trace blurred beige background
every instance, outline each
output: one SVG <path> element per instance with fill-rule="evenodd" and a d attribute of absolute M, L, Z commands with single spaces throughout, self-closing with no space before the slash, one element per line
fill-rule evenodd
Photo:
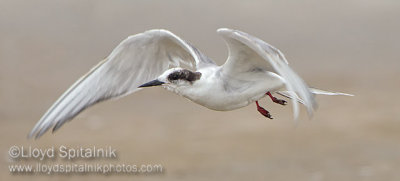
<path fill-rule="evenodd" d="M 367 1 L 361 0 L 319 1 L 315 0 L 299 1 L 290 0 L 248 1 L 162 1 L 150 0 L 146 1 L 124 0 L 105 1 L 74 0 L 70 1 L 38 0 L 0 0 L 0 133 L 1 141 L 0 180 L 104 180 L 108 179 L 123 180 L 324 180 L 364 180 L 400 180 L 400 65 L 399 61 L 400 39 L 400 2 L 393 0 Z M 129 35 L 155 28 L 168 29 L 195 45 L 219 64 L 224 63 L 227 51 L 223 41 L 214 31 L 221 27 L 229 27 L 250 33 L 281 49 L 285 54 L 291 65 L 310 85 L 323 89 L 340 91 L 355 94 L 355 97 L 318 97 L 319 109 L 310 121 L 304 111 L 297 126 L 293 123 L 291 105 L 284 107 L 272 103 L 268 98 L 261 101 L 275 119 L 266 119 L 257 112 L 255 105 L 229 112 L 217 112 L 206 109 L 160 88 L 149 89 L 116 101 L 104 102 L 85 111 L 54 134 L 48 133 L 38 140 L 27 140 L 26 136 L 32 127 L 57 98 L 77 79 L 110 53 L 117 44 Z M 146 175 L 41 175 L 11 175 L 8 170 L 9 163 L 8 150 L 12 145 L 42 147 L 65 145 L 70 146 L 111 146 L 117 149 L 120 163 L 161 163 L 166 171 L 162 174 Z"/>

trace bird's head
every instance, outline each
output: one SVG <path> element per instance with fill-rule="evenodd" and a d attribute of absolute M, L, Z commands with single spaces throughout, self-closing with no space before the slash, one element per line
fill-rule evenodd
<path fill-rule="evenodd" d="M 202 74 L 199 72 L 194 72 L 190 70 L 177 67 L 179 68 L 172 68 L 167 70 L 156 79 L 141 85 L 139 88 L 144 87 L 157 86 L 162 85 L 167 88 L 170 88 L 175 89 L 179 87 L 189 86 L 193 84 L 196 81 L 200 79 Z"/>

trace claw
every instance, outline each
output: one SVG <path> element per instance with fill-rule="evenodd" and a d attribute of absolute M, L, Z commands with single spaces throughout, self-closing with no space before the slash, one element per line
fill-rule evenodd
<path fill-rule="evenodd" d="M 287 103 L 288 102 L 282 99 L 279 99 L 273 96 L 272 95 L 270 92 L 265 93 L 270 96 L 269 97 L 272 99 L 273 103 L 274 102 L 281 105 L 286 105 Z"/>
<path fill-rule="evenodd" d="M 270 119 L 274 119 L 271 117 L 271 115 L 267 110 L 260 106 L 259 105 L 257 100 L 256 102 L 257 108 L 258 112 L 259 112 L 264 116 Z"/>
<path fill-rule="evenodd" d="M 258 107 L 257 109 L 261 114 L 270 119 L 274 119 L 271 117 L 271 115 L 268 111 L 261 107 Z"/>

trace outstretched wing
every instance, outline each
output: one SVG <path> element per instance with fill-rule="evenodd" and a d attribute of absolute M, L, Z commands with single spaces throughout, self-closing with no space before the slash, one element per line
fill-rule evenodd
<path fill-rule="evenodd" d="M 217 30 L 218 34 L 222 35 L 226 42 L 229 49 L 229 57 L 222 69 L 224 74 L 232 75 L 232 76 L 248 72 L 255 69 L 260 69 L 278 74 L 282 78 L 291 97 L 299 97 L 307 108 L 310 115 L 316 106 L 314 98 L 308 87 L 302 79 L 288 66 L 288 62 L 284 56 L 279 50 L 265 42 L 255 37 L 240 31 L 223 28 Z M 295 119 L 297 119 L 299 111 L 297 101 L 293 100 L 293 106 Z"/>
<path fill-rule="evenodd" d="M 53 132 L 67 121 L 73 118 L 86 108 L 99 102 L 107 99 L 120 97 L 139 90 L 138 86 L 156 78 L 166 70 L 172 66 L 177 66 L 181 63 L 191 66 L 196 65 L 196 69 L 216 64 L 202 54 L 197 49 L 167 30 L 151 30 L 138 34 L 129 37 L 120 43 L 111 53 L 108 57 L 93 68 L 85 75 L 76 82 L 55 102 L 34 127 L 28 137 L 36 135 L 36 139 L 46 132 L 49 128 L 53 127 Z"/>

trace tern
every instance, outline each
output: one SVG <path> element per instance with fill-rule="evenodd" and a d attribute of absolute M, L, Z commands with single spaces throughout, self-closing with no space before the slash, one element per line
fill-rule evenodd
<path fill-rule="evenodd" d="M 292 100 L 293 106 L 294 119 L 298 118 L 299 110 L 298 103 L 304 104 L 310 116 L 316 107 L 315 94 L 352 96 L 344 93 L 324 91 L 308 87 L 306 83 L 289 67 L 288 62 L 281 51 L 256 37 L 240 31 L 225 28 L 221 28 L 216 31 L 226 42 L 229 52 L 227 60 L 223 65 L 219 66 L 213 61 L 188 42 L 167 30 L 159 29 L 149 30 L 129 37 L 124 40 L 102 61 L 77 81 L 54 103 L 33 128 L 28 137 L 39 137 L 52 127 L 53 132 L 87 108 L 104 100 L 119 98 L 147 87 L 160 86 L 207 108 L 218 111 L 229 111 L 244 107 L 255 102 L 258 112 L 268 118 L 272 119 L 271 114 L 257 103 L 260 99 L 266 96 L 270 97 L 273 102 L 283 105 L 287 104 L 285 100 L 276 98 L 273 94 L 277 94 Z"/>

